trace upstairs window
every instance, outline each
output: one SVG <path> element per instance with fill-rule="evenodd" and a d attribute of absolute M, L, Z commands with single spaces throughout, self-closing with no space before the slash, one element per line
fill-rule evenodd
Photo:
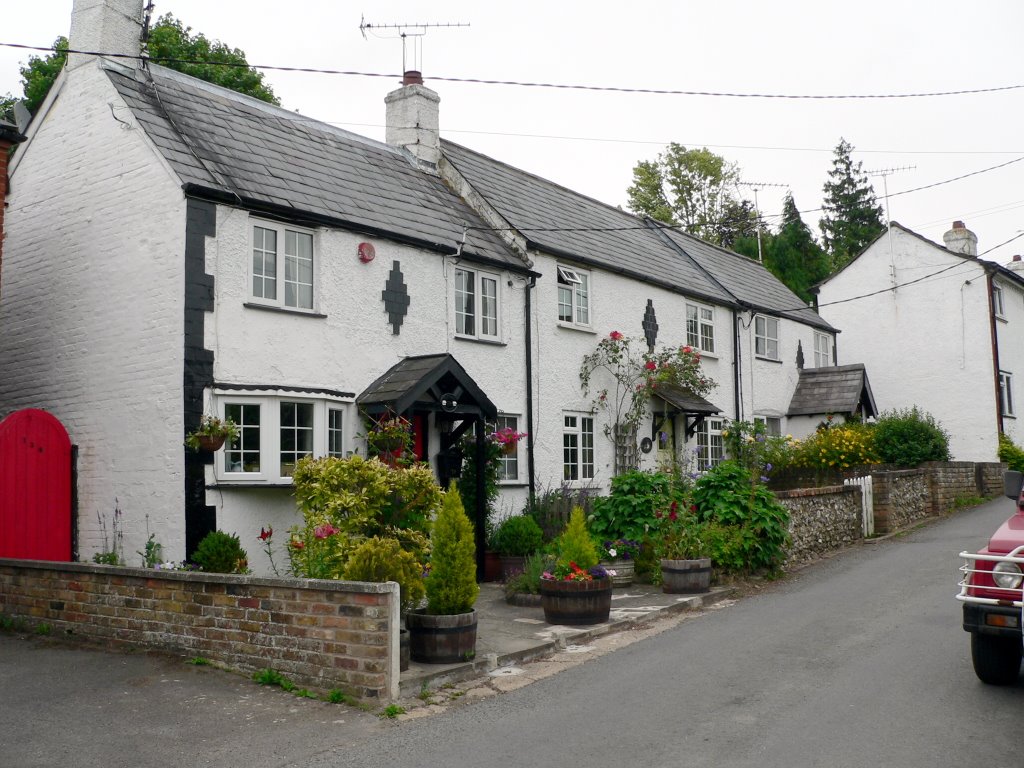
<path fill-rule="evenodd" d="M 1004 297 L 1002 288 L 996 285 L 994 285 L 992 289 L 992 300 L 993 310 L 996 317 L 1001 318 L 1005 318 L 1004 309 Z"/>
<path fill-rule="evenodd" d="M 761 357 L 773 360 L 779 360 L 779 319 L 763 316 L 755 316 L 755 355 Z"/>
<path fill-rule="evenodd" d="M 586 327 L 590 327 L 590 273 L 580 270 L 560 265 L 557 268 L 558 300 L 558 321 L 562 323 Z"/>
<path fill-rule="evenodd" d="M 706 306 L 686 304 L 686 324 L 687 344 L 704 352 L 715 353 L 714 322 L 714 310 Z"/>
<path fill-rule="evenodd" d="M 833 364 L 832 345 L 832 340 L 830 335 L 815 332 L 814 340 L 815 368 L 829 367 Z"/>
<path fill-rule="evenodd" d="M 455 318 L 457 335 L 472 338 L 497 340 L 499 335 L 498 328 L 499 311 L 498 300 L 498 290 L 499 280 L 497 275 L 465 269 L 457 268 L 455 272 Z"/>
<path fill-rule="evenodd" d="M 312 310 L 314 305 L 314 262 L 312 233 L 268 222 L 253 225 L 251 276 L 251 298 L 257 303 L 299 310 Z"/>
<path fill-rule="evenodd" d="M 1013 397 L 1012 373 L 1005 371 L 999 371 L 999 385 L 1002 415 L 1007 416 L 1015 416 Z"/>

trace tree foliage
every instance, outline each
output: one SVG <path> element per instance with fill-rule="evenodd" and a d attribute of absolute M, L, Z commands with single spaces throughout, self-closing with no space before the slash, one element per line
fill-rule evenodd
<path fill-rule="evenodd" d="M 854 147 L 842 138 L 834 151 L 833 168 L 829 172 L 829 179 L 824 186 L 823 216 L 819 222 L 824 246 L 832 261 L 832 269 L 836 271 L 842 268 L 880 234 L 885 228 L 882 209 L 877 203 L 874 191 L 862 168 L 861 162 L 853 163 L 851 156 Z"/>
<path fill-rule="evenodd" d="M 738 166 L 705 148 L 690 149 L 673 142 L 653 161 L 641 161 L 633 168 L 633 183 L 627 190 L 630 211 L 681 228 L 688 233 L 728 248 L 739 235 L 754 233 L 757 223 L 756 214 L 748 202 L 740 201 L 733 192 L 740 173 Z"/>
<path fill-rule="evenodd" d="M 160 64 L 198 78 L 276 105 L 279 101 L 268 84 L 264 83 L 264 75 L 248 65 L 244 51 L 207 38 L 201 33 L 195 33 L 170 13 L 160 17 L 151 30 L 147 46 L 150 58 Z M 36 112 L 65 64 L 67 56 L 68 40 L 62 36 L 56 39 L 53 45 L 54 52 L 44 57 L 30 56 L 26 65 L 20 69 L 23 87 L 23 99 L 30 112 Z M 10 108 L 16 99 L 10 95 L 0 96 L 0 117 Z"/>

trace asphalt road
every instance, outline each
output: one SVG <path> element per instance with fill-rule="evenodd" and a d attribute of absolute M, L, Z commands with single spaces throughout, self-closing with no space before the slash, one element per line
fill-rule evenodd
<path fill-rule="evenodd" d="M 184 665 L 179 659 L 148 654 L 114 654 L 0 634 L 0 764 L 6 768 L 64 765 L 80 767 L 207 765 L 261 768 L 272 766 L 446 766 L 622 766 L 895 767 L 980 765 L 1019 768 L 1024 685 L 1003 689 L 984 686 L 974 678 L 955 594 L 959 550 L 977 548 L 1013 508 L 1006 499 L 965 511 L 904 536 L 864 544 L 808 568 L 735 605 L 678 623 L 668 630 L 510 692 L 455 707 L 430 717 L 393 724 L 352 708 L 301 699 L 218 670 Z"/>

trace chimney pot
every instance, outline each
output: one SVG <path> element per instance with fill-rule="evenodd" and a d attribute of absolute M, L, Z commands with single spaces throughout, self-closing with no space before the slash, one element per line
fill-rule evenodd
<path fill-rule="evenodd" d="M 1017 254 L 1012 257 L 1012 261 L 1017 262 L 1021 262 L 1022 258 L 1020 254 Z"/>
<path fill-rule="evenodd" d="M 404 73 L 402 82 L 403 86 L 414 85 L 423 85 L 423 81 L 422 72 L 415 70 L 408 70 Z"/>
<path fill-rule="evenodd" d="M 955 220 L 952 225 L 952 229 L 957 230 L 962 229 L 966 229 L 964 222 L 960 220 Z"/>

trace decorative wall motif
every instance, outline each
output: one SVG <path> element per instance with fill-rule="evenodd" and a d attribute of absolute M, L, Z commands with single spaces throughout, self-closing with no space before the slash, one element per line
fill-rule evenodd
<path fill-rule="evenodd" d="M 395 260 L 382 293 L 382 298 L 385 305 L 385 310 L 388 314 L 388 321 L 393 327 L 393 334 L 398 335 L 411 301 L 402 274 L 399 261 Z"/>
<path fill-rule="evenodd" d="M 652 299 L 648 299 L 642 325 L 650 353 L 654 351 L 657 339 L 657 333 L 659 328 L 656 317 Z"/>

